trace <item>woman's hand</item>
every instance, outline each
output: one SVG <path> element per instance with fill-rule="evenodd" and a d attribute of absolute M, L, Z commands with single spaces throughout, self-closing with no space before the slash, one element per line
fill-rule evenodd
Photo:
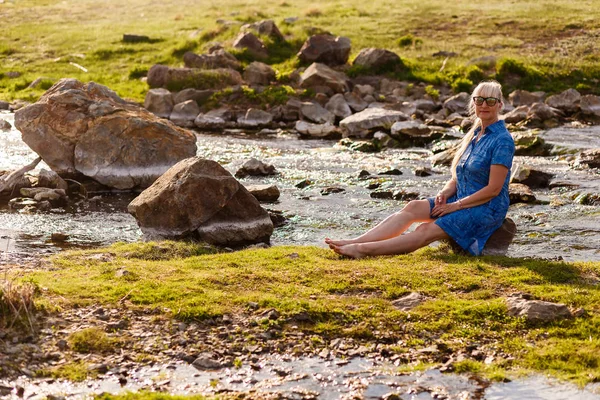
<path fill-rule="evenodd" d="M 460 202 L 447 203 L 446 204 L 445 199 L 443 204 L 436 204 L 433 209 L 431 213 L 432 216 L 436 217 L 440 217 L 445 215 L 456 211 L 462 208 Z M 436 198 L 436 203 L 437 201 L 437 196 Z"/>
<path fill-rule="evenodd" d="M 436 196 L 434 200 L 435 206 L 443 205 L 446 204 L 447 200 L 447 197 L 445 193 L 443 192 L 439 192 Z"/>

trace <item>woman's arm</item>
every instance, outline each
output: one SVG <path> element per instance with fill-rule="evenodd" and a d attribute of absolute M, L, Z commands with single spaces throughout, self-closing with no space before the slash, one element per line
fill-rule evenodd
<path fill-rule="evenodd" d="M 474 207 L 485 203 L 489 201 L 500 193 L 509 170 L 505 165 L 495 164 L 490 167 L 490 176 L 488 185 L 471 195 L 457 201 L 453 203 L 436 205 L 432 211 L 432 216 L 442 216 L 460 209 Z"/>

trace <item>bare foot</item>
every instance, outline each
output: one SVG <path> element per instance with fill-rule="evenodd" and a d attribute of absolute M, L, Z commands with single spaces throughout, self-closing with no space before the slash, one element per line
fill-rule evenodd
<path fill-rule="evenodd" d="M 330 245 L 334 252 L 348 257 L 357 259 L 366 257 L 366 254 L 360 252 L 358 244 L 345 244 L 347 245 L 338 246 L 334 245 Z"/>
<path fill-rule="evenodd" d="M 356 243 L 354 239 L 342 240 L 334 240 L 329 238 L 325 238 L 325 243 L 331 246 L 332 245 L 338 246 L 342 246 L 350 244 Z"/>

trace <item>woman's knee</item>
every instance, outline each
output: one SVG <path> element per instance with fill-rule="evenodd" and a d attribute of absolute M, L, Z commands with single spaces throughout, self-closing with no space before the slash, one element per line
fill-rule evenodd
<path fill-rule="evenodd" d="M 428 218 L 430 214 L 430 206 L 428 200 L 410 200 L 400 212 L 404 212 L 412 214 L 416 218 L 420 219 L 424 218 Z"/>
<path fill-rule="evenodd" d="M 433 222 L 427 222 L 429 223 L 424 223 L 418 226 L 415 231 L 419 233 L 419 235 L 422 239 L 425 244 L 428 244 L 435 241 L 447 238 L 448 236 L 438 225 Z"/>

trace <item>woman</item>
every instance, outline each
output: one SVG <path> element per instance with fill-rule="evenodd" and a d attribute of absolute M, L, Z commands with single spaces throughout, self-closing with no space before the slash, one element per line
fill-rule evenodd
<path fill-rule="evenodd" d="M 409 253 L 438 240 L 452 239 L 465 250 L 474 255 L 480 255 L 487 240 L 501 225 L 506 215 L 509 205 L 508 185 L 515 148 L 514 141 L 499 116 L 503 106 L 501 86 L 497 81 L 481 82 L 475 89 L 469 102 L 469 113 L 473 121 L 473 126 L 463 139 L 451 167 L 452 177 L 434 198 L 411 201 L 399 212 L 391 215 L 375 227 L 357 238 L 348 240 L 324 240 L 336 253 L 355 258 L 370 256 Z M 423 222 L 412 232 L 403 234 L 414 222 Z"/>

